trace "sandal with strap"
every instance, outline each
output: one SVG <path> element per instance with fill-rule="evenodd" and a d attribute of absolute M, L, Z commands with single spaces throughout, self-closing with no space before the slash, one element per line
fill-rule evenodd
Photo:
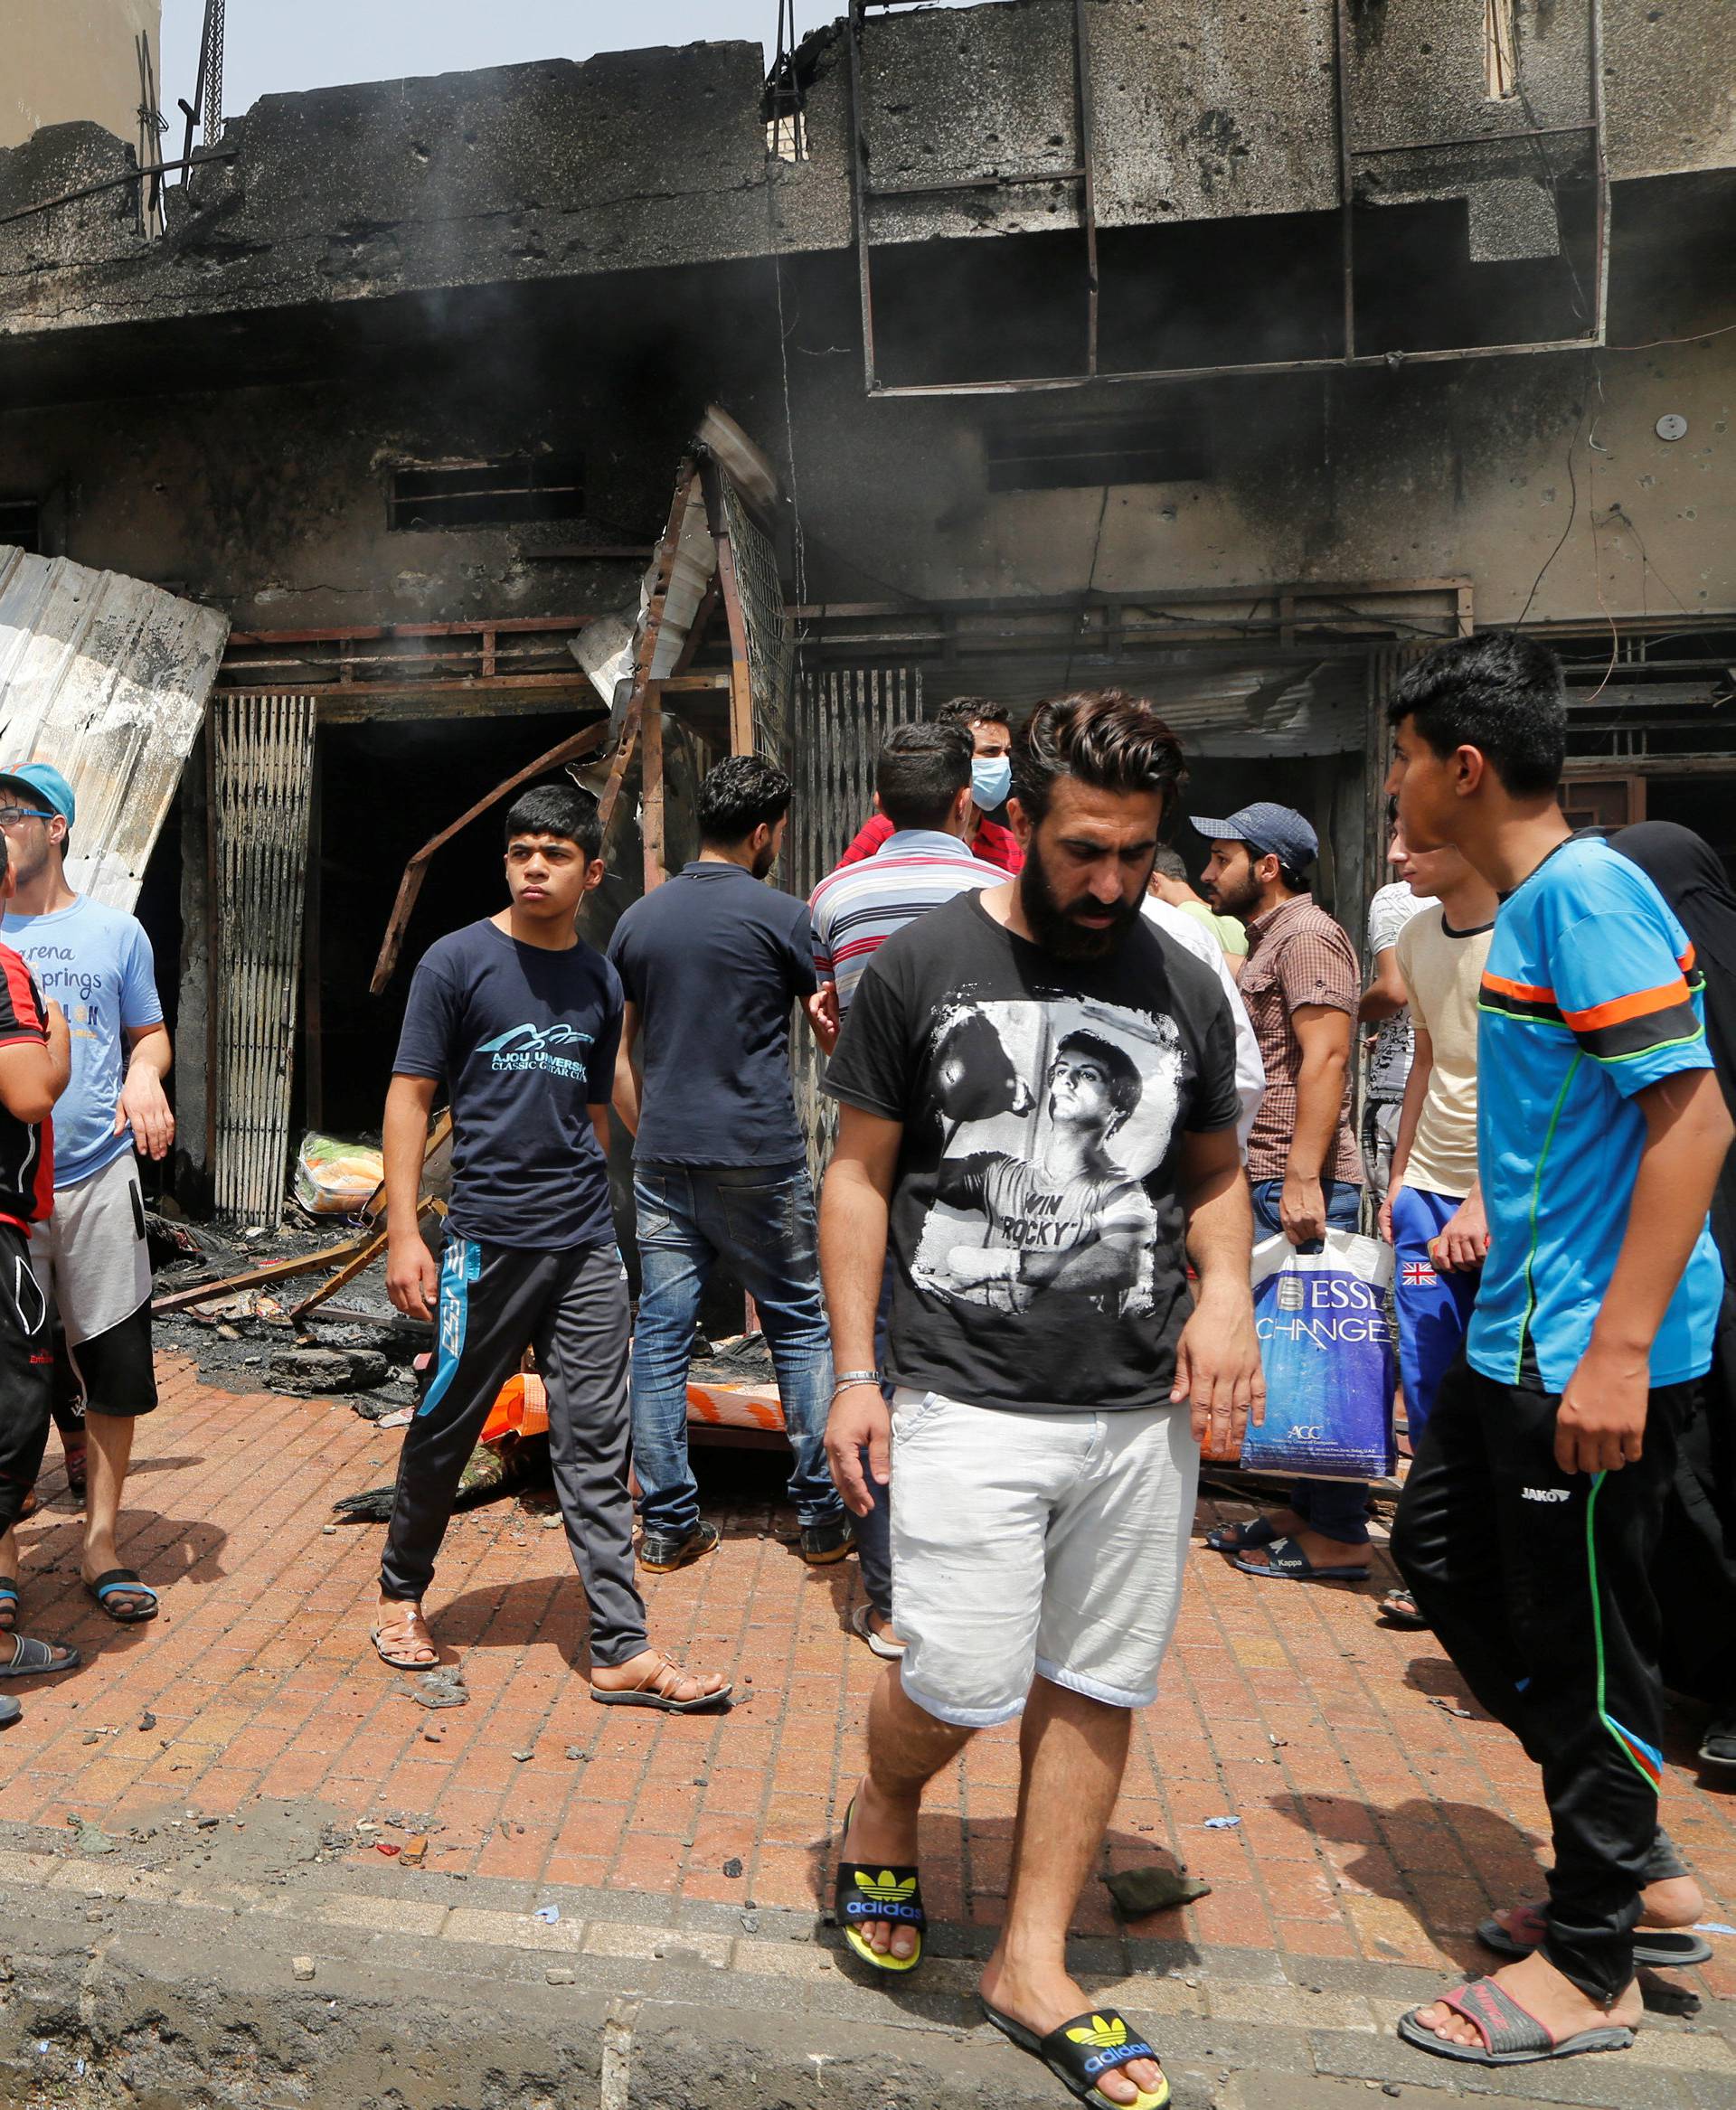
<path fill-rule="evenodd" d="M 673 1698 L 664 1681 L 672 1674 L 676 1687 L 684 1679 L 698 1682 L 697 1674 L 683 1671 L 668 1655 L 658 1653 L 639 1686 L 614 1691 L 590 1686 L 591 1699 L 601 1704 L 646 1708 L 675 1714 L 684 1714 L 716 1709 L 730 1699 L 733 1685 L 729 1681 L 713 1692 L 701 1692 L 687 1701 Z"/>
<path fill-rule="evenodd" d="M 1266 1579 L 1367 1581 L 1370 1571 L 1368 1566 L 1316 1566 L 1298 1544 L 1288 1536 L 1275 1538 L 1266 1546 L 1266 1562 L 1257 1564 L 1237 1557 L 1233 1564 L 1239 1571 Z"/>
<path fill-rule="evenodd" d="M 1158 2055 L 1115 2008 L 1084 2012 L 1042 2037 L 978 1996 L 985 2018 L 1020 2049 L 1041 2060 L 1077 2100 L 1093 2106 L 1093 2110 L 1163 2110 L 1172 2096 L 1168 2081 L 1160 2070 L 1156 2090 L 1139 2090 L 1130 2104 L 1118 2104 L 1096 2085 L 1101 2076 L 1146 2058 L 1157 2064 Z"/>
<path fill-rule="evenodd" d="M 0 1634 L 10 1634 L 15 1631 L 20 1609 L 20 1593 L 15 1582 L 9 1580 L 0 1580 Z"/>
<path fill-rule="evenodd" d="M 1634 1963 L 1657 1968 L 1689 1968 L 1712 1960 L 1712 1946 L 1692 1930 L 1665 1930 L 1636 1928 L 1632 1936 Z M 1520 1960 L 1536 1952 L 1547 1931 L 1547 1907 L 1525 1904 L 1512 1908 L 1506 1927 L 1494 1917 L 1486 1918 L 1477 1928 L 1477 1938 L 1486 1949 Z"/>
<path fill-rule="evenodd" d="M 1208 1550 L 1220 1553 L 1233 1554 L 1269 1545 L 1279 1534 L 1269 1519 L 1262 1516 L 1215 1527 L 1206 1533 L 1203 1543 Z"/>
<path fill-rule="evenodd" d="M 390 1667 L 410 1673 L 430 1671 L 439 1666 L 439 1653 L 418 1602 L 402 1600 L 397 1618 L 390 1620 L 383 1618 L 371 1629 L 370 1638 L 379 1658 Z M 424 1647 L 430 1653 L 425 1657 L 412 1657 L 408 1651 Z"/>
<path fill-rule="evenodd" d="M 1468 2020 L 1483 2039 L 1481 2046 L 1459 2044 L 1444 2039 L 1418 2021 L 1419 2008 L 1400 2018 L 1398 2035 L 1413 2047 L 1447 2058 L 1484 2067 L 1507 2066 L 1629 2048 L 1635 2042 L 1635 2031 L 1627 2026 L 1607 2026 L 1558 2038 L 1492 1979 L 1483 1977 L 1439 1996 L 1431 2004 L 1445 2007 Z"/>
<path fill-rule="evenodd" d="M 854 1954 L 877 1971 L 901 1973 L 914 1970 L 925 1955 L 926 1915 L 920 1895 L 919 1871 L 915 1866 L 876 1866 L 840 1859 L 835 1891 L 835 1919 Z M 910 1957 L 901 1957 L 876 1949 L 859 1929 L 862 1925 L 895 1921 L 916 1929 L 917 1944 Z M 843 1837 L 849 1837 L 854 1806 L 854 1796 L 844 1819 Z"/>
<path fill-rule="evenodd" d="M 77 1668 L 82 1660 L 77 1648 L 49 1644 L 36 1638 L 14 1634 L 12 1637 L 13 1652 L 10 1662 L 0 1662 L 0 1678 L 30 1676 L 56 1673 Z"/>
<path fill-rule="evenodd" d="M 1378 1608 L 1380 1615 L 1392 1627 L 1409 1630 L 1427 1630 L 1429 1620 L 1421 1614 L 1410 1591 L 1402 1587 L 1392 1589 L 1382 1599 Z"/>
<path fill-rule="evenodd" d="M 110 1618 L 119 1624 L 143 1623 L 158 1616 L 158 1595 L 132 1570 L 117 1568 L 84 1583 L 85 1589 Z M 137 1600 L 131 1604 L 112 1602 L 117 1598 Z"/>

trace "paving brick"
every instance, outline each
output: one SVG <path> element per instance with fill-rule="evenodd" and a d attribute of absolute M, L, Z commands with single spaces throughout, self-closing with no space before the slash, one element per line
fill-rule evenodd
<path fill-rule="evenodd" d="M 123 1642 L 84 1600 L 67 1557 L 77 1527 L 48 1475 L 49 1506 L 19 1530 L 33 1625 L 92 1644 L 80 1675 L 26 1695 L 26 1716 L 0 1745 L 0 1805 L 13 1823 L 63 1829 L 69 1809 L 117 1830 L 183 1807 L 241 1814 L 260 1794 L 349 1817 L 392 1806 L 434 1815 L 430 1868 L 475 1880 L 461 1906 L 372 1895 L 333 1926 L 571 1952 L 588 1915 L 548 1927 L 495 1905 L 551 1884 L 585 1886 L 609 1900 L 605 1924 L 656 1926 L 660 1907 L 715 1912 L 810 1915 L 827 1899 L 838 1823 L 860 1775 L 865 1709 L 883 1671 L 846 1629 L 861 1585 L 854 1566 L 816 1577 L 778 1541 L 790 1521 L 770 1502 L 739 1502 L 716 1557 L 647 1589 L 658 1644 L 731 1675 L 748 1705 L 724 1719 L 596 1709 L 580 1679 L 582 1604 L 563 1542 L 504 1503 L 453 1520 L 431 1613 L 439 1640 L 465 1670 L 470 1705 L 435 1714 L 400 1698 L 366 1642 L 378 1531 L 321 1531 L 335 1496 L 390 1474 L 390 1444 L 340 1405 L 208 1392 L 187 1362 L 163 1359 L 161 1410 L 144 1426 L 122 1549 L 163 1591 L 164 1617 Z M 1263 1589 L 1197 1548 L 1159 1703 L 1137 1716 L 1104 1868 L 1184 1861 L 1214 1885 L 1199 1905 L 1120 1928 L 1099 1882 L 1089 1883 L 1073 1929 L 1126 1964 L 1128 1936 L 1170 1940 L 1176 1956 L 1238 1955 L 1274 1984 L 1271 1995 L 1219 1989 L 1141 1976 L 1123 2002 L 1174 2020 L 1189 2057 L 1252 2044 L 1266 2023 L 1275 2086 L 1304 2029 L 1331 2047 L 1371 2041 L 1356 2005 L 1446 1969 L 1486 1903 L 1537 1895 L 1544 1819 L 1535 1774 L 1500 1728 L 1429 1704 L 1463 1691 L 1429 1635 L 1386 1634 L 1373 1623 L 1373 1591 Z M 920 1838 L 927 1895 L 946 1945 L 985 1953 L 1004 1909 L 1018 1778 L 1017 1727 L 982 1735 L 931 1785 Z M 1671 1765 L 1670 1828 L 1704 1870 L 1714 1918 L 1736 1919 L 1736 1806 Z M 1631 2068 L 1676 2110 L 1736 2100 L 1723 2038 L 1648 2030 L 1657 2055 Z M 801 1989 L 844 1983 L 830 1950 L 741 1935 L 737 1969 Z M 1537 2100 L 1568 2102 L 1614 2081 L 1526 2070 Z M 1687 1981 L 1707 1997 L 1736 1999 L 1736 1944 Z M 710 1970 L 720 1931 L 686 1941 Z M 1431 2061 L 1415 2083 L 1436 2093 L 1451 2080 Z M 1230 1813 L 1241 1826 L 1208 1832 L 1205 1819 Z"/>

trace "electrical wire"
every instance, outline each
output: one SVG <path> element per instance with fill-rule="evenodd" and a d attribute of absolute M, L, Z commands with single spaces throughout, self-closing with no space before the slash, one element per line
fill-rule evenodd
<path fill-rule="evenodd" d="M 1571 500 L 1569 515 L 1558 540 L 1538 572 L 1514 627 L 1523 627 L 1545 576 L 1559 556 L 1571 532 L 1577 516 L 1578 493 L 1574 457 L 1585 422 L 1586 400 L 1582 394 L 1566 457 L 1566 473 L 1570 480 Z"/>
<path fill-rule="evenodd" d="M 1633 353 L 1656 348 L 1690 344 L 1706 342 L 1736 330 L 1736 322 L 1696 334 L 1652 340 L 1636 344 L 1615 345 L 1608 347 L 1609 351 L 1619 353 Z"/>
<path fill-rule="evenodd" d="M 1082 628 L 1089 613 L 1101 544 L 1110 486 L 1106 483 L 1102 487 L 1102 495 L 1096 526 L 1090 561 L 1077 624 L 1070 642 L 1062 684 L 1063 688 L 1071 689 L 1073 664 Z"/>

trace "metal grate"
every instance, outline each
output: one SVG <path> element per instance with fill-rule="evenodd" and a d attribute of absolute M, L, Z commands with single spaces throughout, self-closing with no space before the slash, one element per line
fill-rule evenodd
<path fill-rule="evenodd" d="M 774 546 L 727 474 L 719 477 L 724 522 L 733 556 L 746 634 L 757 751 L 770 759 L 784 763 L 788 750 L 787 731 L 794 672 L 794 640 Z"/>
<path fill-rule="evenodd" d="M 788 765 L 795 785 L 785 884 L 805 898 L 833 868 L 873 809 L 874 767 L 879 748 L 894 727 L 923 716 L 922 674 L 917 666 L 826 668 L 804 676 L 795 690 Z M 792 1036 L 796 1105 L 807 1145 L 810 1172 L 818 1182 L 836 1133 L 835 1106 L 821 1092 L 822 1059 L 805 1028 Z"/>
<path fill-rule="evenodd" d="M 212 730 L 217 1035 L 214 1203 L 219 1217 L 247 1226 L 275 1226 L 281 1217 L 288 1155 L 290 1089 L 307 866 L 316 704 L 310 694 L 226 697 L 213 706 Z"/>

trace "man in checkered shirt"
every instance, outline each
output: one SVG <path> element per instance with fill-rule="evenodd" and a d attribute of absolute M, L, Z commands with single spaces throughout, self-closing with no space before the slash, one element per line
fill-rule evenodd
<path fill-rule="evenodd" d="M 1250 1138 L 1246 1160 L 1259 1236 L 1281 1233 L 1300 1248 L 1317 1244 L 1328 1228 L 1355 1230 L 1360 1221 L 1363 1169 L 1350 1119 L 1352 1045 L 1362 986 L 1355 949 L 1344 929 L 1312 900 L 1305 875 L 1319 852 L 1316 832 L 1302 814 L 1271 802 L 1257 802 L 1222 820 L 1195 819 L 1192 824 L 1213 844 L 1199 889 L 1215 911 L 1238 917 L 1249 931 L 1249 956 L 1239 984 L 1264 1062 L 1268 1087 Z M 1350 1481 L 1297 1481 L 1289 1510 L 1214 1532 L 1209 1541 L 1250 1574 L 1286 1579 L 1366 1578 L 1369 1567 L 1366 1486 Z"/>

